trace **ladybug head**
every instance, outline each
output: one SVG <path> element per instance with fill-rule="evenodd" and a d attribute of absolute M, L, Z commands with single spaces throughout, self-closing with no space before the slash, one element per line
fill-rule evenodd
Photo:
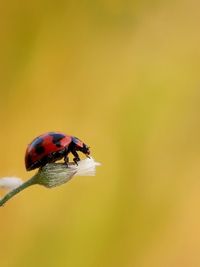
<path fill-rule="evenodd" d="M 72 142 L 75 144 L 76 148 L 77 151 L 81 151 L 83 153 L 87 156 L 89 156 L 90 152 L 89 147 L 84 143 L 82 141 L 75 137 L 73 137 Z"/>
<path fill-rule="evenodd" d="M 83 142 L 83 146 L 78 149 L 87 156 L 91 155 L 90 154 L 90 150 L 89 147 L 85 144 Z"/>

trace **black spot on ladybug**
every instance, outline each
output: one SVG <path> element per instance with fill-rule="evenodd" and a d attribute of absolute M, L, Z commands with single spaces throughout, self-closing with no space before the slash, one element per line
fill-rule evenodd
<path fill-rule="evenodd" d="M 59 142 L 58 142 L 54 144 L 58 147 L 61 147 L 61 143 Z"/>
<path fill-rule="evenodd" d="M 35 147 L 35 150 L 37 154 L 42 154 L 46 151 L 45 150 L 43 146 L 39 146 Z"/>
<path fill-rule="evenodd" d="M 45 149 L 42 144 L 43 143 L 43 139 L 42 138 L 38 138 L 34 143 L 35 152 L 38 154 L 43 154 L 45 151 Z"/>
<path fill-rule="evenodd" d="M 60 140 L 61 140 L 66 136 L 62 134 L 56 134 L 54 133 L 50 134 L 52 133 L 48 134 L 53 137 L 52 141 L 57 147 L 61 147 L 62 146 L 60 142 Z"/>

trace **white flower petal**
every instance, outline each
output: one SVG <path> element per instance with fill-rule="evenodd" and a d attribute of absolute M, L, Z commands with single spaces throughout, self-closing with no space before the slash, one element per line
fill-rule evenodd
<path fill-rule="evenodd" d="M 78 161 L 78 166 L 72 166 L 69 168 L 74 169 L 76 170 L 75 176 L 93 176 L 95 175 L 96 167 L 97 166 L 102 165 L 99 163 L 95 162 L 93 158 L 87 158 L 83 160 L 82 159 L 79 163 Z"/>

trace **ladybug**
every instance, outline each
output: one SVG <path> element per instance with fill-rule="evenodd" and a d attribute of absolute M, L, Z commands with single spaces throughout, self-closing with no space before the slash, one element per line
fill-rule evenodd
<path fill-rule="evenodd" d="M 80 159 L 77 151 L 82 151 L 80 152 L 84 153 L 88 158 L 90 153 L 89 147 L 79 139 L 76 137 L 68 135 L 58 132 L 48 132 L 37 137 L 28 145 L 25 156 L 25 162 L 26 170 L 29 171 L 34 169 L 39 168 L 47 164 L 47 163 L 54 162 L 63 158 L 67 166 L 69 161 L 68 154 L 71 152 L 74 156 L 73 160 L 78 166 L 77 162 L 81 160 Z"/>

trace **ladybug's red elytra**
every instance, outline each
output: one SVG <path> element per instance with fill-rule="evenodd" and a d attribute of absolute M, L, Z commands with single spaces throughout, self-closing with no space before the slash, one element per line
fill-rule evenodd
<path fill-rule="evenodd" d="M 25 162 L 26 170 L 29 171 L 43 166 L 50 162 L 54 162 L 63 158 L 67 165 L 69 160 L 68 155 L 71 152 L 74 156 L 73 162 L 77 163 L 80 159 L 77 151 L 82 151 L 80 152 L 84 153 L 88 158 L 90 153 L 89 147 L 79 139 L 76 137 L 68 135 L 58 132 L 48 132 L 37 137 L 28 145 L 25 156 Z"/>

